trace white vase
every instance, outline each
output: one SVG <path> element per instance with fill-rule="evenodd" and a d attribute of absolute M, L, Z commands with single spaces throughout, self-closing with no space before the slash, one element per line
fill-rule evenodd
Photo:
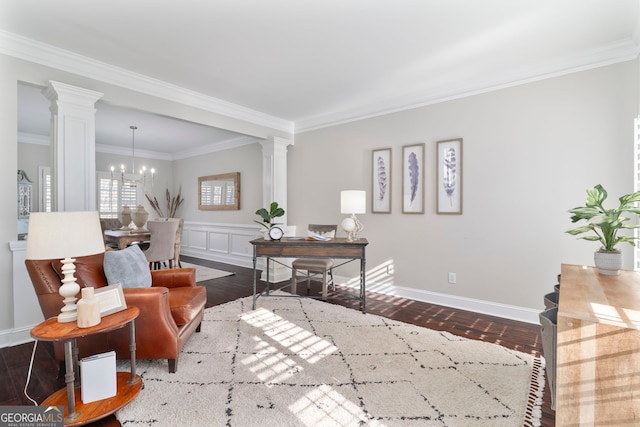
<path fill-rule="evenodd" d="M 149 214 L 145 209 L 143 205 L 138 205 L 137 209 L 136 210 L 132 215 L 132 217 L 133 221 L 137 228 L 137 230 L 142 230 L 148 219 L 149 215 Z"/>
<path fill-rule="evenodd" d="M 77 304 L 77 326 L 80 328 L 86 328 L 94 326 L 100 323 L 101 319 L 100 306 L 100 302 L 94 295 L 94 287 L 87 287 L 81 289 L 82 297 Z"/>
<path fill-rule="evenodd" d="M 132 220 L 131 211 L 130 207 L 128 205 L 124 205 L 121 212 L 120 211 L 119 219 L 122 224 L 122 229 L 128 230 L 130 224 Z"/>
<path fill-rule="evenodd" d="M 622 268 L 623 262 L 623 256 L 622 252 L 606 252 L 596 251 L 594 254 L 594 261 L 599 273 L 605 275 L 619 275 Z"/>

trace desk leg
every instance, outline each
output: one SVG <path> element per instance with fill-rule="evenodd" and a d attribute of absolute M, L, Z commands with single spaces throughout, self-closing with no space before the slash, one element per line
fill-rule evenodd
<path fill-rule="evenodd" d="M 270 292 L 270 259 L 268 256 L 266 259 L 266 273 L 267 271 L 266 278 L 266 296 L 269 296 Z"/>
<path fill-rule="evenodd" d="M 65 421 L 70 422 L 75 420 L 81 415 L 75 411 L 75 361 L 77 358 L 77 348 L 75 339 L 71 339 L 64 342 L 65 360 L 65 367 L 66 371 L 65 376 L 65 380 L 67 391 L 68 414 L 65 418 Z"/>
<path fill-rule="evenodd" d="M 253 301 L 252 310 L 255 310 L 256 306 L 256 302 L 257 296 L 256 292 L 257 290 L 256 284 L 257 278 L 256 279 L 257 272 L 256 267 L 257 269 L 256 260 L 256 250 L 254 245 L 253 252 Z"/>
<path fill-rule="evenodd" d="M 363 251 L 363 255 L 361 259 L 360 281 L 361 283 L 360 295 L 362 308 L 362 313 L 366 315 L 366 286 L 365 279 L 366 263 L 366 259 L 364 253 L 364 248 Z"/>
<path fill-rule="evenodd" d="M 133 319 L 129 322 L 130 336 L 130 346 L 129 344 L 130 352 L 130 366 L 131 376 L 127 383 L 127 384 L 131 384 L 135 383 L 136 379 L 136 351 L 135 328 L 135 319 Z"/>

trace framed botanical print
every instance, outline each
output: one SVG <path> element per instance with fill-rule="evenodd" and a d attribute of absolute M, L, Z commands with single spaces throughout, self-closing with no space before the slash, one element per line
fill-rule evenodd
<path fill-rule="evenodd" d="M 437 214 L 462 214 L 462 145 L 463 139 L 456 139 L 441 141 L 437 142 L 437 204 Z"/>
<path fill-rule="evenodd" d="M 403 177 L 403 198 L 402 202 L 403 209 L 403 213 L 424 213 L 424 143 L 419 144 L 403 146 L 403 157 L 402 161 Z"/>
<path fill-rule="evenodd" d="M 372 189 L 371 193 L 372 213 L 391 213 L 391 187 L 392 176 L 391 153 L 391 148 L 372 150 Z"/>

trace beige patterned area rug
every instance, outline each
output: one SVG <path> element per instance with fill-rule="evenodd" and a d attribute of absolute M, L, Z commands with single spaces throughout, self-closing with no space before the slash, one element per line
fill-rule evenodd
<path fill-rule="evenodd" d="M 277 296 L 259 299 L 256 311 L 251 310 L 251 297 L 207 309 L 201 332 L 193 335 L 180 357 L 177 374 L 168 374 L 166 360 L 139 361 L 138 370 L 144 380 L 144 388 L 135 400 L 116 414 L 124 427 L 137 426 L 416 426 L 514 427 L 539 425 L 544 384 L 544 360 L 493 344 L 461 338 L 447 333 L 414 326 L 316 300 Z M 128 362 L 120 362 L 119 369 L 128 370 Z"/>
<path fill-rule="evenodd" d="M 196 282 L 200 282 L 219 278 L 233 275 L 236 273 L 216 269 L 208 267 L 193 264 L 185 262 L 181 262 L 181 266 L 184 268 L 196 268 Z"/>

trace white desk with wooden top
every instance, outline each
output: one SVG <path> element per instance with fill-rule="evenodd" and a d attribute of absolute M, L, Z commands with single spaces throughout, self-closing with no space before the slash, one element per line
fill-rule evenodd
<path fill-rule="evenodd" d="M 557 325 L 556 404 L 556 426 L 640 426 L 640 272 L 623 271 L 620 276 L 607 276 L 599 274 L 595 268 L 572 265 L 562 265 Z"/>

